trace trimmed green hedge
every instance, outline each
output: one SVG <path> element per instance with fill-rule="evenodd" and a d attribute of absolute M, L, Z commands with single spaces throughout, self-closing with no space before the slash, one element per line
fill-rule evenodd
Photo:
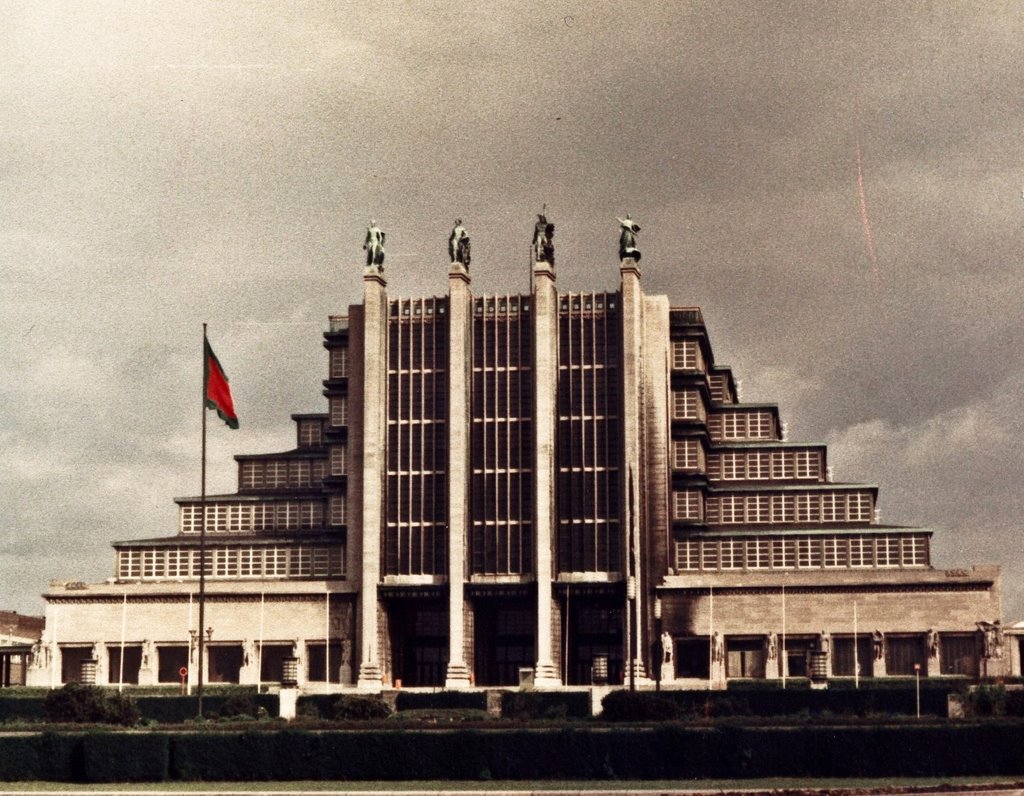
<path fill-rule="evenodd" d="M 0 781 L 38 780 L 76 782 L 152 781 L 423 780 L 685 779 L 732 777 L 854 777 L 1024 775 L 1024 721 L 982 724 L 951 723 L 868 726 L 700 727 L 671 723 L 654 728 L 590 728 L 428 731 L 385 731 L 166 733 L 108 732 L 0 737 Z"/>
<path fill-rule="evenodd" d="M 466 709 L 487 710 L 487 696 L 485 691 L 451 691 L 421 692 L 397 691 L 395 709 L 399 711 L 408 710 L 447 710 Z"/>

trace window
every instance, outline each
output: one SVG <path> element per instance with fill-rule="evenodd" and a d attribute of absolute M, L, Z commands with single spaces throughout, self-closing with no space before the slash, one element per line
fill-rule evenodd
<path fill-rule="evenodd" d="M 764 642 L 760 639 L 738 639 L 726 638 L 726 676 L 732 678 L 740 677 L 753 678 L 763 678 L 765 674 L 764 653 Z"/>
<path fill-rule="evenodd" d="M 673 493 L 674 501 L 674 518 L 680 520 L 693 520 L 700 521 L 702 517 L 701 492 L 697 490 L 681 490 Z"/>
<path fill-rule="evenodd" d="M 723 453 L 720 457 L 721 478 L 724 480 L 741 480 L 745 478 L 745 457 L 743 453 Z"/>
<path fill-rule="evenodd" d="M 730 396 L 728 391 L 726 375 L 720 374 L 716 374 L 709 377 L 709 389 L 712 401 L 716 403 L 731 403 Z"/>
<path fill-rule="evenodd" d="M 722 415 L 722 435 L 723 439 L 740 439 L 745 437 L 745 429 L 744 416 L 736 411 Z"/>
<path fill-rule="evenodd" d="M 796 563 L 796 540 L 792 538 L 785 538 L 781 539 L 773 539 L 771 549 L 771 566 L 775 569 L 791 569 L 795 567 Z"/>
<path fill-rule="evenodd" d="M 680 370 L 700 370 L 699 343 L 695 340 L 683 340 L 672 343 L 673 361 L 673 368 Z"/>
<path fill-rule="evenodd" d="M 770 554 L 771 540 L 767 539 L 755 539 L 746 541 L 746 564 L 748 569 L 767 569 L 770 564 Z"/>
<path fill-rule="evenodd" d="M 838 568 L 847 566 L 847 550 L 845 537 L 827 537 L 822 540 L 824 566 L 827 568 Z"/>
<path fill-rule="evenodd" d="M 830 493 L 824 493 L 820 496 L 821 518 L 822 522 L 839 522 L 845 520 L 845 504 L 844 495 L 832 492 Z"/>
<path fill-rule="evenodd" d="M 771 455 L 767 452 L 753 452 L 747 454 L 747 478 L 753 480 L 766 480 L 770 478 L 770 467 Z"/>
<path fill-rule="evenodd" d="M 334 427 L 338 427 L 347 425 L 347 397 L 343 396 L 336 396 L 331 398 L 329 403 L 330 411 L 330 424 Z"/>
<path fill-rule="evenodd" d="M 258 488 L 263 486 L 263 467 L 261 462 L 253 461 L 243 461 L 240 465 L 240 485 L 242 489 L 251 488 Z"/>
<path fill-rule="evenodd" d="M 308 460 L 290 461 L 289 474 L 289 486 L 295 488 L 305 488 L 311 486 L 311 465 Z"/>
<path fill-rule="evenodd" d="M 265 463 L 265 484 L 267 488 L 272 489 L 283 488 L 287 487 L 288 469 L 288 463 L 284 460 L 270 460 Z"/>
<path fill-rule="evenodd" d="M 137 550 L 123 550 L 118 552 L 118 576 L 121 578 L 138 578 L 141 573 L 141 551 Z"/>
<path fill-rule="evenodd" d="M 347 522 L 347 504 L 345 495 L 331 495 L 329 499 L 329 506 L 330 524 L 334 526 L 343 525 Z"/>
<path fill-rule="evenodd" d="M 790 523 L 794 521 L 795 513 L 795 497 L 791 494 L 784 493 L 782 494 L 776 494 L 771 496 L 771 517 L 770 521 L 773 523 Z"/>
<path fill-rule="evenodd" d="M 744 562 L 744 544 L 742 540 L 734 539 L 725 539 L 721 541 L 721 561 L 720 565 L 723 570 L 730 569 L 742 569 Z"/>
<path fill-rule="evenodd" d="M 915 676 L 915 664 L 919 664 L 922 677 L 926 674 L 924 641 L 924 636 L 915 635 L 913 636 L 886 636 L 885 641 L 885 650 L 886 672 L 889 675 Z"/>
<path fill-rule="evenodd" d="M 871 494 L 867 492 L 861 491 L 848 494 L 848 500 L 847 517 L 849 521 L 858 522 L 870 522 L 872 519 L 872 503 Z"/>
<path fill-rule="evenodd" d="M 330 350 L 329 355 L 329 375 L 331 379 L 347 377 L 347 348 L 335 348 Z"/>
<path fill-rule="evenodd" d="M 942 633 L 940 637 L 940 673 L 944 675 L 964 675 L 976 677 L 978 673 L 978 646 L 976 634 L 950 634 Z"/>
<path fill-rule="evenodd" d="M 795 496 L 795 520 L 800 523 L 815 522 L 819 521 L 818 499 L 818 495 L 809 493 L 800 493 Z"/>
<path fill-rule="evenodd" d="M 770 504 L 770 496 L 766 495 L 749 495 L 746 499 L 746 521 L 750 523 L 768 523 L 770 518 L 769 510 Z"/>
<path fill-rule="evenodd" d="M 858 536 L 849 538 L 849 565 L 856 568 L 869 567 L 873 566 L 874 562 L 873 549 L 873 541 L 870 537 L 862 536 Z"/>
<path fill-rule="evenodd" d="M 812 537 L 800 537 L 797 541 L 797 564 L 799 568 L 819 568 L 822 564 L 820 539 Z"/>
<path fill-rule="evenodd" d="M 346 446 L 342 445 L 335 445 L 330 448 L 330 472 L 332 476 L 342 475 L 346 474 Z"/>
<path fill-rule="evenodd" d="M 708 570 L 713 570 L 718 569 L 719 562 L 718 547 L 718 542 L 714 540 L 701 541 L 701 548 L 702 568 Z"/>
<path fill-rule="evenodd" d="M 673 392 L 673 419 L 680 419 L 693 420 L 700 419 L 699 412 L 699 394 L 694 390 L 681 390 Z"/>
<path fill-rule="evenodd" d="M 922 535 L 902 536 L 902 561 L 904 566 L 927 566 L 928 560 L 927 537 Z"/>
<path fill-rule="evenodd" d="M 771 454 L 772 479 L 785 480 L 794 478 L 794 455 L 792 451 L 776 451 Z"/>
<path fill-rule="evenodd" d="M 680 571 L 692 571 L 700 569 L 700 541 L 693 539 L 688 539 L 676 543 L 676 561 L 675 568 Z"/>
<path fill-rule="evenodd" d="M 881 567 L 897 567 L 900 563 L 899 551 L 900 543 L 899 537 L 891 536 L 880 536 L 876 538 L 876 566 Z"/>
<path fill-rule="evenodd" d="M 305 447 L 318 446 L 322 444 L 322 425 L 320 420 L 307 419 L 299 421 L 298 426 L 298 441 L 300 447 Z"/>
<path fill-rule="evenodd" d="M 747 420 L 748 428 L 748 437 L 756 439 L 767 439 L 772 437 L 772 417 L 769 412 L 761 411 L 749 413 Z"/>
<path fill-rule="evenodd" d="M 696 439 L 685 439 L 683 440 L 676 440 L 673 444 L 673 468 L 679 470 L 699 470 L 701 467 L 701 443 Z"/>
<path fill-rule="evenodd" d="M 818 479 L 820 472 L 820 457 L 818 451 L 810 450 L 795 451 L 795 477 L 799 479 Z"/>
<path fill-rule="evenodd" d="M 719 499 L 720 522 L 723 524 L 738 524 L 744 522 L 744 500 L 743 496 L 724 496 Z"/>

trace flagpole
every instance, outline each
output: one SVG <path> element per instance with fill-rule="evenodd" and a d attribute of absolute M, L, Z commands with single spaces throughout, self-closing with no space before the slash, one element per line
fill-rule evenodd
<path fill-rule="evenodd" d="M 204 653 L 205 597 L 205 515 L 206 493 L 206 445 L 207 423 L 206 417 L 207 379 L 207 323 L 203 322 L 203 371 L 201 405 L 202 420 L 201 425 L 201 493 L 199 518 L 200 530 L 199 563 L 199 594 L 198 647 L 197 717 L 201 719 L 203 714 Z"/>

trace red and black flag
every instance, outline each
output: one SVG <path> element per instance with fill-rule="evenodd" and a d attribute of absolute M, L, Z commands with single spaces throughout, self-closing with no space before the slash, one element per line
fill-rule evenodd
<path fill-rule="evenodd" d="M 205 354 L 204 359 L 204 391 L 206 407 L 215 410 L 220 418 L 230 427 L 234 429 L 239 428 L 238 418 L 234 407 L 228 379 L 208 341 L 204 339 Z"/>

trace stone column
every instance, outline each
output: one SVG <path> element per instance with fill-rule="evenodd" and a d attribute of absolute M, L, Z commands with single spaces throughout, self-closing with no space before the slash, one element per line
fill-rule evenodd
<path fill-rule="evenodd" d="M 559 670 L 553 661 L 552 620 L 552 582 L 555 572 L 552 559 L 553 542 L 556 529 L 555 496 L 556 473 L 555 450 L 557 406 L 558 348 L 558 299 L 553 268 L 547 261 L 539 261 L 534 264 L 533 324 L 534 340 L 534 458 L 533 462 L 534 488 L 534 525 L 536 536 L 537 627 L 536 662 L 533 685 L 541 688 L 561 685 Z"/>
<path fill-rule="evenodd" d="M 449 630 L 449 655 L 445 688 L 468 688 L 470 684 L 469 670 L 465 660 L 465 600 L 464 595 L 466 546 L 469 530 L 469 470 L 471 417 L 470 388 L 472 376 L 472 297 L 468 272 L 461 263 L 452 262 L 449 271 L 449 346 L 448 367 L 449 377 L 448 432 L 448 544 Z"/>
<path fill-rule="evenodd" d="M 358 684 L 361 689 L 378 691 L 382 688 L 378 635 L 377 595 L 380 576 L 381 531 L 384 507 L 384 481 L 386 460 L 387 354 L 388 304 L 385 278 L 377 265 L 364 268 L 363 381 L 362 503 L 361 508 L 362 544 L 360 605 L 361 645 Z"/>
<path fill-rule="evenodd" d="M 622 506 L 625 578 L 635 577 L 636 583 L 636 599 L 627 603 L 627 610 L 632 610 L 629 625 L 635 638 L 631 643 L 628 638 L 625 659 L 629 660 L 632 651 L 632 667 L 637 678 L 644 678 L 643 650 L 647 645 L 643 642 L 646 593 L 642 585 L 645 581 L 641 565 L 644 560 L 642 542 L 644 480 L 641 431 L 641 386 L 643 375 L 643 311 L 644 299 L 640 283 L 639 262 L 628 256 L 620 263 L 623 341 L 622 360 L 622 389 L 623 467 L 622 471 L 623 495 Z M 631 548 L 635 555 L 631 566 Z M 630 670 L 627 666 L 626 675 L 628 680 Z"/>

